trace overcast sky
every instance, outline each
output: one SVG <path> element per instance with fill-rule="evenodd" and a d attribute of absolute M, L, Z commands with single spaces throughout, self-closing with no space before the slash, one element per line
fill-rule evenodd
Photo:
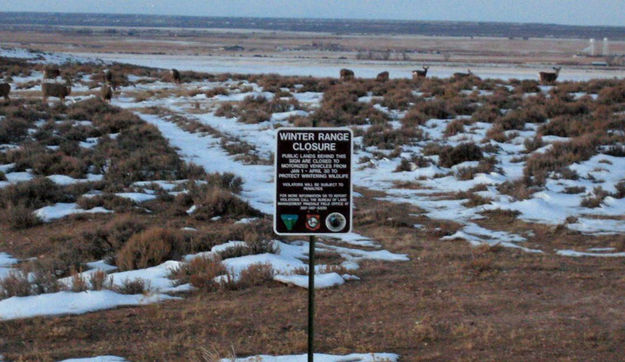
<path fill-rule="evenodd" d="M 0 0 L 0 11 L 84 12 L 213 16 L 345 18 L 428 20 L 529 22 L 581 25 L 602 25 L 625 26 L 625 0 Z"/>

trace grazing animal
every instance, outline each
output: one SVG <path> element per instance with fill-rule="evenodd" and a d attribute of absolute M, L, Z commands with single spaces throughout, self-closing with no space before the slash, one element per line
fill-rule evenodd
<path fill-rule="evenodd" d="M 385 82 L 389 80 L 389 73 L 388 71 L 384 71 L 384 72 L 379 73 L 376 78 L 376 81 Z"/>
<path fill-rule="evenodd" d="M 412 71 L 412 75 L 413 79 L 425 78 L 427 75 L 427 71 L 428 73 L 429 66 L 423 66 L 423 70 L 414 70 Z"/>
<path fill-rule="evenodd" d="M 9 95 L 11 90 L 10 84 L 8 83 L 0 83 L 0 95 L 2 98 L 3 96 L 6 101 L 10 101 Z"/>
<path fill-rule="evenodd" d="M 349 81 L 354 79 L 354 73 L 352 70 L 343 68 L 343 69 L 340 70 L 340 79 L 343 81 Z"/>
<path fill-rule="evenodd" d="M 554 72 L 539 72 L 540 80 L 541 84 L 552 84 L 556 81 L 560 71 L 561 67 L 554 67 L 552 68 L 556 71 Z"/>
<path fill-rule="evenodd" d="M 56 97 L 63 101 L 67 96 L 71 94 L 71 87 L 62 84 L 54 83 L 42 83 L 41 87 L 42 91 L 43 97 L 44 102 L 47 102 L 47 97 Z"/>
<path fill-rule="evenodd" d="M 106 69 L 102 74 L 102 79 L 103 83 L 108 85 L 114 90 L 118 89 L 117 88 L 117 82 L 115 81 L 115 77 L 113 73 L 113 72 L 108 69 Z"/>
<path fill-rule="evenodd" d="M 103 101 L 108 102 L 110 102 L 113 96 L 113 92 L 111 87 L 109 85 L 105 84 L 101 86 L 100 95 Z"/>
<path fill-rule="evenodd" d="M 174 83 L 179 84 L 181 83 L 181 77 L 180 72 L 176 69 L 171 69 L 170 74 L 172 79 Z"/>
<path fill-rule="evenodd" d="M 55 79 L 61 75 L 61 73 L 58 67 L 49 65 L 44 68 L 43 77 L 45 79 Z"/>
<path fill-rule="evenodd" d="M 113 80 L 113 73 L 108 69 L 106 69 L 103 74 L 103 82 L 111 84 Z"/>
<path fill-rule="evenodd" d="M 453 77 L 458 79 L 461 78 L 466 78 L 472 76 L 473 76 L 473 74 L 470 69 L 467 69 L 467 73 L 459 72 L 457 72 L 453 74 Z"/>

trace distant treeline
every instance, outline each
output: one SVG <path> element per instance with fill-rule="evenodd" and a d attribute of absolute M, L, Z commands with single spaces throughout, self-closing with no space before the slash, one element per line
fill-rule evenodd
<path fill-rule="evenodd" d="M 93 14 L 12 12 L 0 12 L 0 28 L 13 28 L 18 25 L 59 26 L 151 27 L 254 29 L 285 31 L 326 32 L 341 34 L 353 33 L 376 34 L 413 34 L 435 36 L 477 36 L 525 38 L 535 37 L 572 38 L 593 38 L 600 39 L 607 37 L 613 40 L 625 40 L 625 27 L 607 26 L 580 26 L 528 23 L 463 22 L 383 20 L 266 18 L 204 17 L 147 15 Z"/>

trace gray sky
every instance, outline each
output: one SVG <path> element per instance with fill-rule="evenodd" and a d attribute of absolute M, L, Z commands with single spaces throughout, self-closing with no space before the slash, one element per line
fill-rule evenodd
<path fill-rule="evenodd" d="M 475 21 L 533 22 L 581 25 L 604 25 L 625 26 L 625 0 L 0 0 L 0 11 L 88 12 L 211 16 L 278 17 L 346 18 L 381 19 Z"/>

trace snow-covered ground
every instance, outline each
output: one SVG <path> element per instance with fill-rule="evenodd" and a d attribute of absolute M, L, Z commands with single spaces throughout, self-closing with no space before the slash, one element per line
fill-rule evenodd
<path fill-rule="evenodd" d="M 390 78 L 410 78 L 412 70 L 416 67 L 414 62 L 395 62 L 325 59 L 260 58 L 255 57 L 196 56 L 186 55 L 163 55 L 100 53 L 77 53 L 81 57 L 97 57 L 103 60 L 107 61 L 169 69 L 189 70 L 216 73 L 231 73 L 254 74 L 274 73 L 282 75 L 290 75 L 324 77 L 338 77 L 340 69 L 347 68 L 352 69 L 357 77 L 375 78 L 378 73 L 388 70 Z M 518 79 L 538 79 L 538 72 L 545 69 L 537 67 L 488 64 L 463 65 L 441 64 L 430 68 L 428 74 L 435 77 L 449 77 L 456 72 L 466 72 L 467 67 L 471 68 L 472 72 L 483 78 Z M 559 79 L 581 81 L 596 78 L 602 78 L 625 77 L 625 70 L 611 71 L 603 69 L 572 68 L 562 70 Z"/>
<path fill-rule="evenodd" d="M 481 212 L 497 209 L 518 211 L 520 219 L 533 223 L 564 226 L 590 236 L 625 233 L 625 200 L 607 196 L 597 209 L 579 206 L 583 199 L 592 195 L 595 186 L 614 193 L 616 184 L 625 180 L 625 158 L 600 154 L 569 167 L 580 176 L 576 179 L 563 179 L 551 174 L 542 190 L 521 202 L 501 193 L 495 188 L 505 181 L 515 181 L 522 177 L 524 164 L 515 159 L 525 152 L 524 140 L 535 136 L 539 125 L 528 123 L 516 138 L 504 143 L 488 140 L 497 149 L 497 169 L 487 173 L 479 173 L 469 180 L 461 180 L 456 175 L 464 169 L 477 166 L 477 162 L 467 162 L 448 168 L 437 166 L 436 156 L 430 156 L 431 165 L 400 172 L 395 172 L 402 159 L 421 154 L 429 141 L 454 146 L 470 140 L 480 143 L 492 124 L 477 122 L 458 134 L 447 138 L 443 133 L 452 120 L 431 119 L 420 128 L 427 134 L 426 140 L 402 146 L 400 156 L 376 157 L 376 153 L 391 153 L 374 147 L 364 147 L 362 137 L 356 137 L 355 161 L 367 157 L 369 161 L 354 165 L 354 185 L 382 192 L 381 199 L 393 203 L 410 203 L 424 211 L 418 215 L 433 220 L 451 220 L 461 225 L 461 229 L 441 240 L 463 239 L 474 245 L 495 244 L 522 250 L 529 253 L 550 253 L 566 257 L 625 257 L 625 253 L 609 247 L 593 247 L 583 251 L 565 249 L 555 250 L 524 246 L 532 236 L 530 232 L 517 234 L 480 226 Z M 247 95 L 274 96 L 254 84 L 247 84 L 253 91 L 208 98 L 203 95 L 189 96 L 154 97 L 141 102 L 135 101 L 134 92 L 172 88 L 171 83 L 157 82 L 122 88 L 112 104 L 131 110 L 144 120 L 157 127 L 184 160 L 200 165 L 208 172 L 231 172 L 243 180 L 241 197 L 263 213 L 272 214 L 274 194 L 273 165 L 245 163 L 224 150 L 219 135 L 189 132 L 163 115 L 145 113 L 140 107 L 155 106 L 217 130 L 227 137 L 253 145 L 261 159 L 270 160 L 273 152 L 275 128 L 289 124 L 288 117 L 295 114 L 304 116 L 320 105 L 322 93 L 293 93 L 294 97 L 307 106 L 306 110 L 274 113 L 269 121 L 256 124 L 243 124 L 232 118 L 219 117 L 214 114 L 215 104 L 240 101 Z M 186 256 L 180 261 L 171 260 L 150 268 L 121 272 L 101 261 L 90 263 L 91 269 L 82 273 L 85 277 L 97 270 L 104 270 L 117 287 L 127 280 L 144 279 L 151 289 L 147 295 L 124 295 L 108 290 L 75 293 L 66 291 L 26 297 L 14 297 L 0 301 L 0 319 L 26 318 L 38 315 L 75 314 L 127 305 L 140 305 L 172 299 L 167 293 L 188 291 L 193 288 L 189 284 L 177 285 L 169 277 L 170 271 L 197 257 L 209 257 L 230 248 L 243 246 L 239 240 L 226 240 L 211 251 Z M 293 74 L 336 77 L 339 68 L 348 66 L 356 71 L 357 76 L 372 77 L 382 70 L 390 70 L 392 77 L 407 77 L 412 66 L 374 63 L 334 63 L 312 64 L 240 58 L 225 61 L 221 58 L 202 59 L 164 56 L 159 59 L 113 55 L 108 59 L 152 66 L 213 72 Z M 317 251 L 335 253 L 341 257 L 340 266 L 349 273 L 339 273 L 324 265 L 317 265 L 316 288 L 333 287 L 358 280 L 359 261 L 367 260 L 406 261 L 408 256 L 384 250 L 380 243 L 356 232 L 333 239 L 324 239 L 317 243 Z M 248 266 L 259 263 L 270 264 L 275 274 L 273 280 L 307 288 L 306 278 L 308 242 L 301 240 L 288 243 L 273 241 L 273 252 L 226 259 L 222 262 L 235 280 Z M 172 194 L 185 179 L 172 182 L 153 181 L 135 184 L 136 190 L 116 194 L 138 203 L 153 199 L 152 182 Z M 35 212 L 43 221 L 50 221 L 75 213 L 112 211 L 101 208 L 82 210 L 73 202 L 42 207 Z M 492 66 L 482 72 L 478 66 L 472 70 L 483 77 L 535 79 L 535 69 L 511 69 Z M 490 200 L 477 206 L 466 206 L 466 199 L 452 199 L 450 194 L 480 185 L 485 189 L 474 193 Z M 8 181 L 0 181 L 0 187 L 33 179 L 31 171 L 13 172 L 13 164 L 0 165 Z M 326 361 L 397 359 L 396 355 L 376 354 L 341 356 L 318 355 L 316 359 Z M 562 74 L 562 78 L 578 80 L 625 75 L 601 71 L 571 70 Z M 44 62 L 62 62 L 62 55 L 38 55 L 27 52 L 2 50 L 0 54 L 9 54 Z M 83 180 L 61 175 L 48 176 L 53 182 L 63 185 L 97 180 L 101 175 L 89 175 Z M 0 251 L 0 277 L 6 276 L 18 260 Z M 555 142 L 568 141 L 560 137 L 543 137 L 544 146 L 533 152 L 544 152 Z M 377 109 L 390 114 L 396 129 L 403 113 L 376 105 Z M 266 361 L 301 360 L 301 356 L 259 356 Z M 221 84 L 196 82 L 180 86 L 194 89 L 215 87 Z M 432 75 L 443 77 L 461 69 L 432 69 Z M 202 103 L 206 112 L 196 112 L 190 106 L 195 102 Z M 567 193 L 566 188 L 583 188 L 583 192 L 575 194 Z M 97 144 L 97 138 L 80 145 L 86 148 Z M 361 97 L 360 102 L 376 102 L 373 96 Z M 399 187 L 402 182 L 415 187 Z M 544 86 L 540 91 L 547 93 L 550 89 Z M 64 279 L 63 283 L 69 285 L 72 279 Z M 9 149 L 15 145 L 1 145 Z"/>
<path fill-rule="evenodd" d="M 53 293 L 22 297 L 13 297 L 6 299 L 0 301 L 0 320 L 19 319 L 40 316 L 62 315 L 69 314 L 79 314 L 122 306 L 143 305 L 175 298 L 170 296 L 161 294 L 144 295 L 140 294 L 136 295 L 126 295 L 107 290 L 100 291 L 88 291 L 77 293 L 65 291 Z"/>

